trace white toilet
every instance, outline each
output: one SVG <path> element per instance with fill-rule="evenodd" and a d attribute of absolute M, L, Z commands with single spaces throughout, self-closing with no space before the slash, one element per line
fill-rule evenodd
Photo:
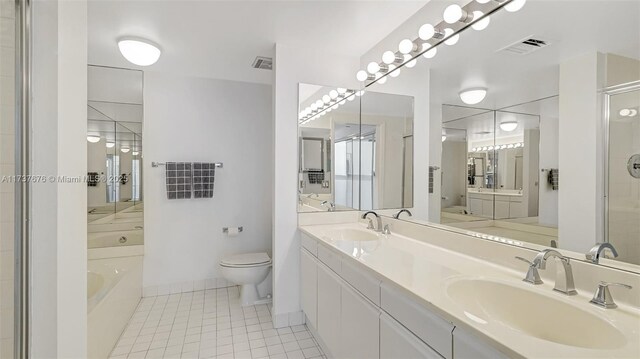
<path fill-rule="evenodd" d="M 266 252 L 261 253 L 248 253 L 232 255 L 222 259 L 219 264 L 224 278 L 230 282 L 241 286 L 240 291 L 240 300 L 242 306 L 247 306 L 266 303 L 271 300 L 268 298 L 260 298 L 256 286 L 265 280 L 270 270 L 272 263 L 271 259 Z"/>

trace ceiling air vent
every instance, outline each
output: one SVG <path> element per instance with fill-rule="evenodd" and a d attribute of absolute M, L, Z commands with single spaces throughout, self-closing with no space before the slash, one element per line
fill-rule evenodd
<path fill-rule="evenodd" d="M 252 65 L 252 67 L 257 69 L 272 70 L 272 58 L 257 56 Z"/>
<path fill-rule="evenodd" d="M 538 39 L 532 37 L 528 37 L 499 50 L 498 52 L 505 52 L 518 55 L 526 55 L 550 45 L 550 42 L 546 40 Z"/>

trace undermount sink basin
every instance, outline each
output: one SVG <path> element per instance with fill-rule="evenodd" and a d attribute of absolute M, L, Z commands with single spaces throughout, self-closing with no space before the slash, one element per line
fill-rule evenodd
<path fill-rule="evenodd" d="M 564 302 L 539 293 L 502 282 L 482 279 L 464 279 L 450 283 L 447 288 L 447 295 L 461 307 L 468 318 L 480 324 L 496 323 L 530 336 L 544 340 L 570 346 L 594 349 L 613 349 L 621 347 L 627 342 L 623 333 L 607 321 L 593 314 Z"/>
<path fill-rule="evenodd" d="M 378 239 L 378 235 L 374 232 L 370 230 L 364 230 L 349 228 L 344 228 L 346 229 L 334 230 L 327 234 L 331 240 L 346 241 L 374 241 Z"/>

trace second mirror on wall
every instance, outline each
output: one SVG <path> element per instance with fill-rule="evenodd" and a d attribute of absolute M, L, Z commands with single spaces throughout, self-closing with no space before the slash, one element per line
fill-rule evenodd
<path fill-rule="evenodd" d="M 299 84 L 299 117 L 298 121 L 299 151 L 299 212 L 346 210 L 365 210 L 413 207 L 413 97 L 367 91 L 362 91 L 307 84 Z"/>

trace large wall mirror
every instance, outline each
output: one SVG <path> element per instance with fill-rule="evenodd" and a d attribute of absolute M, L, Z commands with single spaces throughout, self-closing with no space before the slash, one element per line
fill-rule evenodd
<path fill-rule="evenodd" d="M 413 207 L 413 97 L 377 92 L 355 90 L 308 84 L 299 84 L 299 116 L 298 120 L 299 156 L 299 176 L 298 187 L 300 212 L 347 210 L 362 210 Z M 332 105 L 325 111 L 317 110 L 326 104 Z"/>
<path fill-rule="evenodd" d="M 87 133 L 87 176 L 88 248 L 115 247 L 125 245 L 141 245 L 143 241 L 143 197 L 142 174 L 143 148 L 142 143 L 143 109 L 142 99 L 143 75 L 142 71 L 95 66 L 88 66 L 89 99 L 87 109 L 88 120 Z"/>
<path fill-rule="evenodd" d="M 429 207 L 428 218 L 402 216 L 405 220 L 434 223 L 440 227 L 482 238 L 538 250 L 551 247 L 563 250 L 576 260 L 591 261 L 586 255 L 597 243 L 610 242 L 617 250 L 617 258 L 608 250 L 597 263 L 640 273 L 640 202 L 640 33 L 637 26 L 640 21 L 640 3 L 631 1 L 568 1 L 564 2 L 530 1 L 522 10 L 509 16 L 492 18 L 490 26 L 482 32 L 467 29 L 455 46 L 443 46 L 434 58 L 421 62 L 429 74 L 430 131 L 429 164 L 433 187 L 428 196 L 415 198 L 414 206 Z M 487 94 L 473 101 L 464 101 L 460 93 L 473 89 L 485 89 Z"/>

